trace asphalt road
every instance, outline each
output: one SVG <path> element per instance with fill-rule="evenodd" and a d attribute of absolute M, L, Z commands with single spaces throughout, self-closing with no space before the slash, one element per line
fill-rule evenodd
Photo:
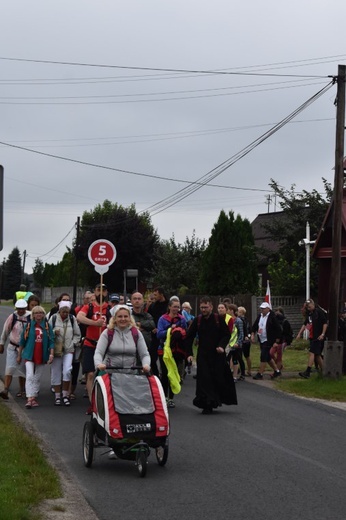
<path fill-rule="evenodd" d="M 344 411 L 288 396 L 262 386 L 260 382 L 245 381 L 237 384 L 239 406 L 224 407 L 211 416 L 203 416 L 192 404 L 194 381 L 191 376 L 187 376 L 180 395 L 176 399 L 177 406 L 171 413 L 171 429 L 169 457 L 166 467 L 158 467 L 155 454 L 151 452 L 146 478 L 139 478 L 133 462 L 110 460 L 98 450 L 91 470 L 84 467 L 82 457 L 82 436 L 87 400 L 82 397 L 84 389 L 81 385 L 77 390 L 78 399 L 68 408 L 52 406 L 54 397 L 49 388 L 49 368 L 47 367 L 39 396 L 40 408 L 25 411 L 23 400 L 16 400 L 52 447 L 60 455 L 101 520 L 138 518 L 154 520 L 194 520 L 228 518 L 236 519 L 291 520 L 298 517 L 309 520 L 346 519 L 346 451 L 345 447 L 346 415 Z M 0 356 L 0 375 L 4 374 L 5 356 Z M 9 310 L 0 307 L 1 324 Z M 13 390 L 18 389 L 16 380 Z"/>

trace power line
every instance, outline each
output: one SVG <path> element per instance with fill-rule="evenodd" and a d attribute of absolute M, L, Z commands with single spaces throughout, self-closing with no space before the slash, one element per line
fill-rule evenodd
<path fill-rule="evenodd" d="M 75 228 L 75 223 L 72 227 L 59 243 L 54 247 L 47 252 L 48 253 L 37 255 L 37 256 L 41 258 L 42 257 L 47 256 L 61 245 L 62 243 L 70 234 Z M 36 254 L 31 252 L 27 254 Z"/>
<path fill-rule="evenodd" d="M 23 105 L 27 106 L 34 105 L 52 105 L 50 106 L 59 105 L 57 106 L 66 105 L 94 105 L 117 104 L 143 103 L 162 102 L 170 101 L 189 100 L 207 98 L 230 96 L 262 92 L 305 87 L 322 83 L 321 80 L 320 82 L 308 83 L 297 85 L 293 85 L 270 88 L 266 88 L 254 90 L 250 90 L 238 92 L 231 92 L 214 94 L 210 94 L 191 96 L 172 97 L 152 99 L 131 99 L 119 101 L 114 100 L 102 101 L 84 101 L 78 102 L 72 101 L 42 102 L 34 101 L 30 102 L 8 101 L 0 101 L 0 105 Z"/>
<path fill-rule="evenodd" d="M 139 134 L 119 136 L 80 138 L 69 138 L 26 140 L 15 140 L 11 143 L 33 143 L 37 144 L 44 143 L 72 142 L 81 141 L 85 141 L 89 143 L 86 146 L 92 146 L 96 144 L 89 141 L 103 141 L 113 139 L 118 140 L 144 138 L 140 141 L 126 141 L 126 143 L 149 142 L 158 140 L 173 139 L 191 137 L 196 137 L 215 134 L 233 132 L 269 126 L 272 126 L 276 123 L 270 122 L 272 123 L 265 123 L 232 127 L 215 128 L 199 130 L 189 130 L 178 132 L 165 132 L 149 134 Z M 314 123 L 317 122 L 334 121 L 336 118 L 317 118 L 313 119 L 305 119 L 292 121 L 288 124 Z M 77 144 L 76 146 L 85 146 Z M 121 142 L 115 144 L 123 144 Z M 113 144 L 115 143 L 105 143 L 108 144 Z"/>
<path fill-rule="evenodd" d="M 267 132 L 255 140 L 242 150 L 213 169 L 200 178 L 198 185 L 191 185 L 185 188 L 183 188 L 174 194 L 163 199 L 162 200 L 146 209 L 146 211 L 155 215 L 171 207 L 192 194 L 201 188 L 201 183 L 205 185 L 218 176 L 235 163 L 241 159 L 283 127 L 292 119 L 320 97 L 333 86 L 335 81 L 333 80 L 289 115 Z"/>
<path fill-rule="evenodd" d="M 219 87 L 200 89 L 177 90 L 173 91 L 156 92 L 124 94 L 98 95 L 76 96 L 0 96 L 0 100 L 44 100 L 79 99 L 96 99 L 119 98 L 128 98 L 142 96 L 156 96 L 161 95 L 186 94 L 204 92 L 210 92 L 230 90 L 234 90 L 244 88 L 251 88 L 266 86 L 280 85 L 284 84 L 285 85 L 305 81 L 305 79 L 296 79 L 292 80 L 288 80 L 279 82 L 265 83 L 261 83 L 250 85 L 246 85 Z"/>
<path fill-rule="evenodd" d="M 0 144 L 4 145 L 4 146 L 44 156 L 61 160 L 83 165 L 121 173 L 162 180 L 166 181 L 177 182 L 191 185 L 196 183 L 184 179 L 165 177 L 157 175 L 131 171 L 98 164 L 70 158 L 38 151 L 36 150 L 0 141 Z M 242 188 L 227 186 L 209 184 L 210 187 L 213 187 L 229 189 L 236 189 L 250 191 L 269 191 L 256 188 Z M 202 187 L 205 184 L 201 183 Z M 33 184 L 29 183 L 23 182 L 27 184 Z M 50 188 L 44 188 L 50 190 Z M 65 194 L 67 192 L 61 192 Z M 59 191 L 57 190 L 51 190 L 54 191 Z M 17 181 L 22 183 L 22 181 Z"/>
<path fill-rule="evenodd" d="M 138 70 L 149 71 L 182 73 L 205 74 L 228 75 L 238 75 L 257 76 L 292 77 L 315 78 L 326 79 L 326 75 L 321 76 L 311 75 L 275 74 L 252 72 L 235 72 L 227 70 L 213 70 L 191 69 L 184 69 L 166 68 L 154 67 L 132 66 L 101 64 L 78 62 L 57 61 L 51 60 L 29 59 L 9 57 L 0 57 L 0 60 L 35 63 L 61 65 L 85 67 L 100 68 L 106 68 L 128 70 Z"/>
<path fill-rule="evenodd" d="M 225 133 L 252 129 L 275 125 L 273 123 L 264 123 L 255 125 L 246 125 L 237 127 L 219 128 L 193 131 L 171 132 L 156 134 L 146 134 L 122 136 L 104 137 L 80 138 L 56 139 L 30 140 L 15 140 L 11 143 L 31 143 L 40 147 L 40 149 L 45 148 L 68 148 L 85 147 L 108 146 L 114 146 L 126 144 L 148 143 L 162 141 L 191 138 L 202 137 L 209 135 L 217 135 Z M 330 121 L 334 121 L 334 118 L 317 118 L 315 119 L 292 121 L 288 124 L 312 123 Z M 92 143 L 89 141 L 106 141 L 111 139 L 120 140 L 117 142 L 104 142 Z M 51 144 L 43 145 L 39 143 L 58 143 L 61 142 L 74 143 L 76 144 Z M 86 143 L 76 143 L 78 141 L 86 141 Z M 126 141 L 125 139 L 131 139 Z"/>

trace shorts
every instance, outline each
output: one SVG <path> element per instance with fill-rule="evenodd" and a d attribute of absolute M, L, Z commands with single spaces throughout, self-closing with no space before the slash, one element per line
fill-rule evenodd
<path fill-rule="evenodd" d="M 270 354 L 271 346 L 266 342 L 260 344 L 260 362 L 267 363 L 269 363 L 270 362 L 272 358 Z"/>
<path fill-rule="evenodd" d="M 92 373 L 90 372 L 95 372 L 94 357 L 95 351 L 95 347 L 83 346 L 82 353 L 83 351 L 82 366 L 82 370 L 83 374 Z"/>
<path fill-rule="evenodd" d="M 319 356 L 322 353 L 324 345 L 324 342 L 319 340 L 310 340 L 310 345 L 309 352 L 314 354 L 315 355 Z"/>

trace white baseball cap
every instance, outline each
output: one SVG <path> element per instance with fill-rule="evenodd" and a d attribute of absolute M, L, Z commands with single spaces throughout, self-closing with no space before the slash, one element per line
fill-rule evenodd
<path fill-rule="evenodd" d="M 264 309 L 265 308 L 271 308 L 271 307 L 268 302 L 263 302 L 260 306 L 260 308 Z"/>
<path fill-rule="evenodd" d="M 18 299 L 15 304 L 15 307 L 19 309 L 22 309 L 27 308 L 28 304 L 27 303 L 24 299 Z"/>

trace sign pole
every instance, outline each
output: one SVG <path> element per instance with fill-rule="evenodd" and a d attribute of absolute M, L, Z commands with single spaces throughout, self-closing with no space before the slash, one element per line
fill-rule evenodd
<path fill-rule="evenodd" d="M 102 319 L 103 293 L 102 289 L 103 283 L 103 274 L 109 270 L 109 266 L 113 264 L 116 258 L 117 253 L 114 245 L 109 241 L 105 239 L 100 239 L 93 242 L 89 247 L 88 252 L 88 256 L 89 260 L 94 266 L 96 272 L 100 274 L 100 316 Z M 101 326 L 99 333 L 101 334 L 102 328 Z"/>

